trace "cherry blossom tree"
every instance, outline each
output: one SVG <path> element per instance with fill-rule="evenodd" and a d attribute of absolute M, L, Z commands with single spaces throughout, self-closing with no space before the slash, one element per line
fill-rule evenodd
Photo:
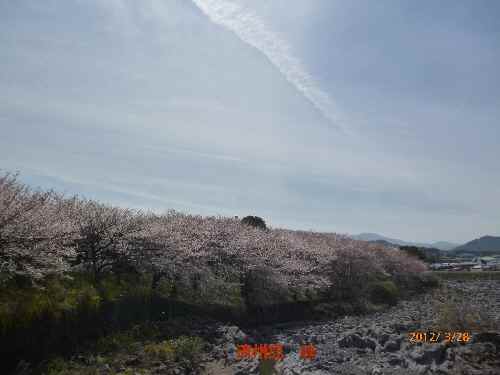
<path fill-rule="evenodd" d="M 141 212 L 137 212 L 127 209 L 108 206 L 89 200 L 79 202 L 74 219 L 74 224 L 76 231 L 74 240 L 76 255 L 73 265 L 82 267 L 93 276 L 94 280 L 99 281 L 104 273 L 114 270 L 118 272 L 118 268 L 126 266 L 135 260 L 138 252 L 137 245 L 141 243 L 134 237 L 143 230 L 144 216 Z"/>
<path fill-rule="evenodd" d="M 153 274 L 153 288 L 163 276 L 179 280 L 193 276 L 192 285 L 203 284 L 194 275 L 205 274 L 226 281 L 244 283 L 247 274 L 263 268 L 278 285 L 285 287 L 324 288 L 333 284 L 354 282 L 359 275 L 380 272 L 391 274 L 399 272 L 415 273 L 425 270 L 423 263 L 397 250 L 354 240 L 344 235 L 270 228 L 263 230 L 244 224 L 236 218 L 195 216 L 172 211 L 159 215 L 104 205 L 95 201 L 64 197 L 53 192 L 34 191 L 19 182 L 16 174 L 5 174 L 0 180 L 0 264 L 3 279 L 23 274 L 36 279 L 54 272 L 63 273 L 73 266 L 91 273 L 97 281 L 105 272 L 119 272 L 120 267 L 132 265 L 135 269 Z"/>
<path fill-rule="evenodd" d="M 71 235 L 72 229 L 67 213 L 73 202 L 71 199 L 67 200 L 52 191 L 34 191 L 18 181 L 18 175 L 8 173 L 0 177 L 0 260 L 1 280 L 5 281 L 17 276 L 23 276 L 31 280 L 38 280 L 51 273 L 60 273 L 68 269 L 67 259 L 73 255 L 73 248 L 66 243 Z"/>

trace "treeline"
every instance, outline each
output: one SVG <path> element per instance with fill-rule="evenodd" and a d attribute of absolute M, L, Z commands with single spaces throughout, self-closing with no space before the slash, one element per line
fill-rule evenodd
<path fill-rule="evenodd" d="M 0 177 L 0 309 L 1 351 L 10 355 L 12 363 L 21 359 L 42 360 L 54 352 L 71 352 L 85 341 L 140 321 L 161 319 L 189 313 L 207 314 L 221 319 L 255 323 L 306 317 L 315 311 L 326 310 L 353 309 L 363 303 L 394 303 L 401 290 L 423 288 L 427 283 L 417 275 L 426 269 L 422 262 L 397 250 L 354 240 L 342 235 L 268 228 L 261 218 L 249 217 L 241 221 L 235 218 L 193 216 L 172 211 L 162 214 L 111 206 L 78 197 L 67 197 L 52 191 L 34 190 L 20 182 L 17 175 L 7 173 Z"/>
<path fill-rule="evenodd" d="M 415 257 L 420 260 L 426 263 L 434 263 L 439 262 L 446 253 L 439 249 L 435 248 L 422 247 L 412 246 L 399 246 L 399 249 L 404 252 L 411 256 Z"/>

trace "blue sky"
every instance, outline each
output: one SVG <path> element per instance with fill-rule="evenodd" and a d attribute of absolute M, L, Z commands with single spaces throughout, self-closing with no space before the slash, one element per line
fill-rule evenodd
<path fill-rule="evenodd" d="M 24 181 L 34 185 L 82 195 L 125 206 L 149 208 L 160 212 L 172 208 L 201 215 L 260 215 L 273 226 L 348 233 L 375 232 L 408 240 L 464 242 L 484 234 L 500 235 L 500 22 L 500 4 L 494 1 L 436 1 L 230 0 L 128 0 L 31 1 L 0 1 L 0 169 L 20 171 Z"/>

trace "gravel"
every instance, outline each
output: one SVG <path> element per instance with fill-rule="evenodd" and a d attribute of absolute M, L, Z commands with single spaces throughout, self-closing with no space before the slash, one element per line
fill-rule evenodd
<path fill-rule="evenodd" d="M 400 302 L 395 306 L 384 311 L 364 316 L 348 316 L 336 320 L 285 325 L 267 326 L 244 334 L 238 327 L 218 328 L 221 336 L 207 359 L 211 364 L 212 370 L 204 373 L 209 374 L 224 373 L 259 374 L 258 360 L 238 360 L 235 355 L 237 344 L 245 341 L 261 343 L 279 343 L 284 345 L 286 354 L 284 359 L 275 365 L 276 374 L 308 374 L 312 375 L 335 374 L 443 374 L 500 375 L 500 333 L 496 330 L 484 333 L 472 332 L 472 340 L 466 344 L 441 342 L 435 343 L 411 343 L 408 338 L 408 332 L 413 330 L 428 331 L 435 327 L 437 302 L 444 298 L 443 290 L 452 291 L 463 299 L 462 303 L 472 301 L 489 313 L 490 317 L 499 321 L 500 313 L 500 281 L 446 281 L 443 289 L 434 291 Z M 313 343 L 317 350 L 317 359 L 307 361 L 299 358 L 299 347 L 305 343 Z M 216 360 L 221 366 L 213 366 Z"/>

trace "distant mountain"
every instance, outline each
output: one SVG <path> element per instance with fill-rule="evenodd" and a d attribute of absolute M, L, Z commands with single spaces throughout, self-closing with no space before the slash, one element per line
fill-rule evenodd
<path fill-rule="evenodd" d="M 387 241 L 385 240 L 375 240 L 373 241 L 368 241 L 368 242 L 380 244 L 386 246 L 399 246 L 395 244 Z"/>
<path fill-rule="evenodd" d="M 466 243 L 453 249 L 452 252 L 457 253 L 467 253 L 500 254 L 500 237 L 490 236 L 484 236 Z"/>
<path fill-rule="evenodd" d="M 436 248 L 442 250 L 450 250 L 456 248 L 458 245 L 450 242 L 442 241 L 431 243 L 425 243 L 411 242 L 387 237 L 374 233 L 362 233 L 357 235 L 351 235 L 351 238 L 358 240 L 366 241 L 383 243 L 396 245 L 401 246 L 414 246 L 430 248 Z"/>
<path fill-rule="evenodd" d="M 436 241 L 438 242 L 431 243 L 430 246 L 431 247 L 446 251 L 451 250 L 457 247 L 458 245 L 458 244 L 445 241 Z"/>
<path fill-rule="evenodd" d="M 387 237 L 374 233 L 360 233 L 362 234 L 352 235 L 351 238 L 358 240 L 383 243 L 381 242 L 383 242 L 395 245 L 415 245 L 417 244 L 397 239 Z"/>

